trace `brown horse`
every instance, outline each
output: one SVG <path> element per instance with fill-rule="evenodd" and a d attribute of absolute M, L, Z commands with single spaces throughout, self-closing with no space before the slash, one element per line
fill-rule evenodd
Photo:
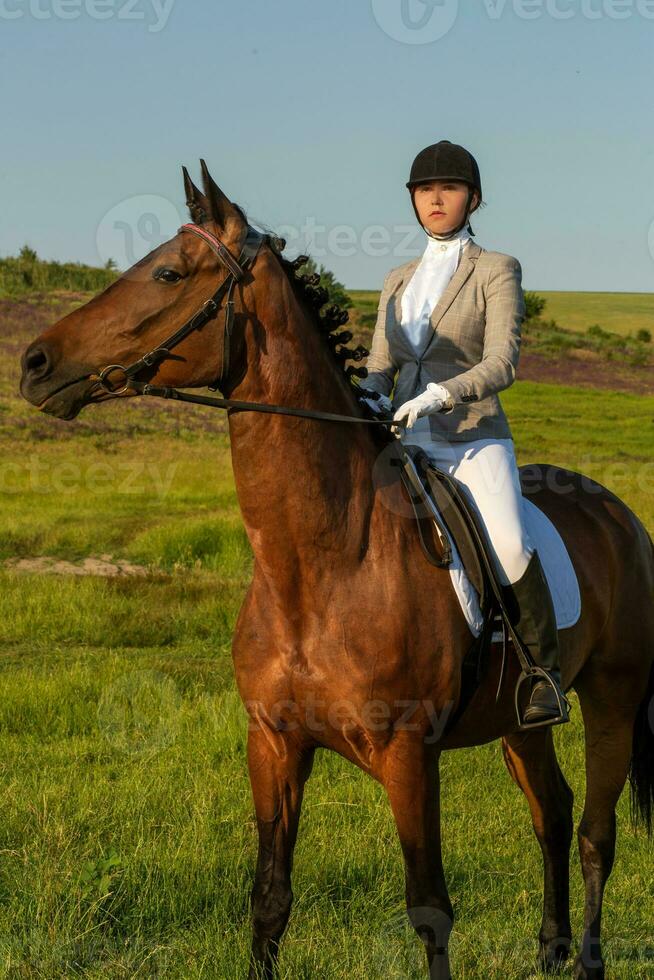
<path fill-rule="evenodd" d="M 454 919 L 441 861 L 439 763 L 441 751 L 502 738 L 508 771 L 527 797 L 544 862 L 544 908 L 538 954 L 545 969 L 555 969 L 567 958 L 571 941 L 569 910 L 569 852 L 572 836 L 572 795 L 557 762 L 550 729 L 519 733 L 512 697 L 519 666 L 511 664 L 501 698 L 495 703 L 500 664 L 493 661 L 467 709 L 445 735 L 444 721 L 461 696 L 461 665 L 472 638 L 446 571 L 426 563 L 397 468 L 387 466 L 389 438 L 382 427 L 231 409 L 229 423 L 236 490 L 255 560 L 253 579 L 240 612 L 233 641 L 236 682 L 249 714 L 248 759 L 259 834 L 259 855 L 252 894 L 253 940 L 250 976 L 272 976 L 291 907 L 291 865 L 304 789 L 317 745 L 337 751 L 381 783 L 387 792 L 404 854 L 408 914 L 425 947 L 431 978 L 449 978 L 448 938 Z M 93 300 L 49 328 L 24 352 L 21 391 L 30 402 L 60 418 L 72 418 L 89 402 L 135 395 L 134 377 L 118 373 L 112 394 L 97 383 L 98 372 L 108 364 L 138 364 L 139 379 L 188 388 L 211 384 L 226 361 L 220 388 L 230 398 L 332 412 L 363 419 L 342 351 L 325 328 L 342 322 L 332 309 L 330 324 L 317 314 L 325 296 L 298 277 L 273 238 L 265 237 L 251 266 L 236 285 L 229 358 L 224 358 L 223 310 L 183 336 L 177 347 L 144 364 L 139 358 L 186 322 L 231 274 L 196 229 L 220 239 L 234 260 L 240 255 L 249 228 L 244 214 L 214 183 L 203 164 L 204 194 L 184 175 L 194 234 L 181 233 L 159 246 Z M 587 793 L 578 839 L 586 891 L 584 935 L 574 969 L 577 978 L 604 977 L 600 933 L 603 892 L 614 861 L 616 803 L 629 775 L 634 813 L 650 830 L 654 789 L 654 739 L 649 716 L 654 694 L 654 550 L 646 529 L 625 503 L 597 483 L 565 469 L 523 467 L 524 489 L 560 530 L 577 572 L 582 596 L 581 618 L 561 634 L 563 686 L 578 693 L 585 726 Z"/>

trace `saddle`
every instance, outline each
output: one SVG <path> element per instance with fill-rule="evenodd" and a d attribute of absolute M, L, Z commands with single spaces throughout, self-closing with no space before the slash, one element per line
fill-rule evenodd
<path fill-rule="evenodd" d="M 390 462 L 400 468 L 400 474 L 412 504 L 422 547 L 428 562 L 443 569 L 452 564 L 453 557 L 450 539 L 454 542 L 467 576 L 478 594 L 483 623 L 479 636 L 474 639 L 463 661 L 461 695 L 456 710 L 450 715 L 445 730 L 445 734 L 454 726 L 466 709 L 486 672 L 492 643 L 499 639 L 502 644 L 502 664 L 496 697 L 498 701 L 505 674 L 508 643 L 510 639 L 526 676 L 534 670 L 533 658 L 515 632 L 505 603 L 494 554 L 491 549 L 487 533 L 467 488 L 437 467 L 422 448 L 411 444 L 403 445 L 397 440 L 398 456 Z"/>

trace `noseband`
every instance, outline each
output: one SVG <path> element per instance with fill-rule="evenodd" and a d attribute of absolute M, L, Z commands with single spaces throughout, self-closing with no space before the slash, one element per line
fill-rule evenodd
<path fill-rule="evenodd" d="M 215 317 L 220 307 L 221 300 L 226 293 L 224 334 L 220 373 L 209 387 L 213 390 L 220 387 L 226 378 L 229 370 L 230 344 L 234 311 L 233 292 L 235 284 L 243 280 L 247 271 L 254 263 L 262 244 L 269 237 L 248 225 L 247 235 L 238 260 L 234 258 L 228 248 L 215 236 L 201 226 L 190 222 L 179 227 L 178 232 L 189 232 L 202 239 L 216 255 L 228 273 L 211 298 L 207 300 L 195 314 L 158 346 L 127 367 L 117 364 L 108 365 L 98 373 L 97 381 L 105 390 L 114 394 L 120 394 L 128 390 L 146 393 L 147 384 L 133 380 L 142 370 L 153 367 L 170 355 L 171 350 L 190 334 Z M 113 374 L 120 374 L 120 380 L 112 385 L 109 377 Z"/>

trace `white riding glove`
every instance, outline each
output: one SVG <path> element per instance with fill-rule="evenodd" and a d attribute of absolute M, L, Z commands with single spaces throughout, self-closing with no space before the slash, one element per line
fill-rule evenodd
<path fill-rule="evenodd" d="M 395 413 L 393 419 L 395 421 L 402 421 L 406 419 L 407 428 L 411 428 L 419 418 L 441 411 L 445 404 L 451 405 L 451 397 L 449 391 L 439 384 L 429 382 L 424 392 L 403 404 Z"/>

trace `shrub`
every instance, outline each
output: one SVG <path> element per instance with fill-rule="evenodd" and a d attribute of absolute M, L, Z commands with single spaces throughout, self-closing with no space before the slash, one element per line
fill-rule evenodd
<path fill-rule="evenodd" d="M 637 331 L 636 336 L 636 340 L 642 342 L 646 343 L 650 343 L 652 339 L 652 335 L 650 331 L 642 328 Z"/>
<path fill-rule="evenodd" d="M 0 296 L 17 297 L 35 291 L 47 293 L 57 290 L 64 290 L 80 292 L 97 292 L 105 288 L 117 278 L 118 272 L 114 264 L 108 264 L 102 269 L 78 263 L 64 263 L 40 259 L 35 250 L 24 244 L 17 257 L 11 256 L 0 258 Z"/>
<path fill-rule="evenodd" d="M 526 320 L 530 320 L 538 318 L 544 309 L 546 304 L 546 299 L 537 295 L 534 291 L 524 291 L 524 295 L 526 308 Z"/>
<path fill-rule="evenodd" d="M 629 364 L 636 366 L 646 366 L 649 362 L 650 354 L 644 343 L 641 343 L 634 347 L 629 358 Z"/>
<path fill-rule="evenodd" d="M 605 330 L 598 324 L 593 324 L 592 326 L 588 327 L 587 331 L 588 335 L 592 337 L 603 338 L 608 338 L 611 336 L 609 332 Z"/>

